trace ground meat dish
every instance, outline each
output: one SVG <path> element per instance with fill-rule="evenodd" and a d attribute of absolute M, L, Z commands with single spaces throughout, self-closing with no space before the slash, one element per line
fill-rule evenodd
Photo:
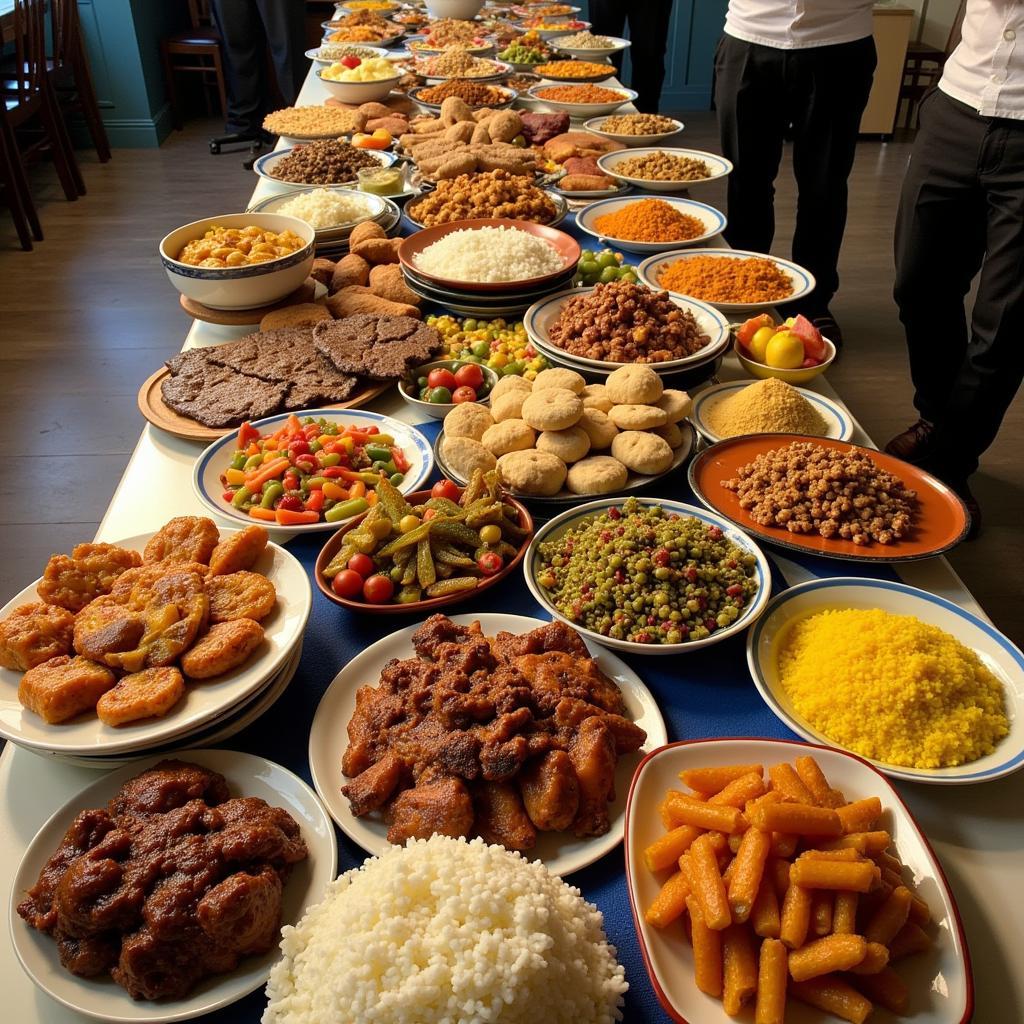
<path fill-rule="evenodd" d="M 606 284 L 598 284 L 592 292 L 570 297 L 549 329 L 550 342 L 569 353 L 595 360 L 622 363 L 657 363 L 684 358 L 694 354 L 710 342 L 709 336 L 703 332 L 690 312 L 674 304 L 665 291 L 656 292 L 642 285 L 622 280 Z"/>
<path fill-rule="evenodd" d="M 125 783 L 106 807 L 80 811 L 17 911 L 29 925 L 56 938 L 62 966 L 80 977 L 110 976 L 136 999 L 184 998 L 203 977 L 234 970 L 243 956 L 265 953 L 276 944 L 280 927 L 282 888 L 293 866 L 308 856 L 297 822 L 288 813 L 257 798 L 231 798 L 222 775 L 190 763 L 168 759 Z"/>
<path fill-rule="evenodd" d="M 327 139 L 295 147 L 291 152 L 277 163 L 271 172 L 272 176 L 282 181 L 315 185 L 338 184 L 356 180 L 359 168 L 380 167 L 381 161 L 364 149 L 357 148 L 339 139 Z"/>

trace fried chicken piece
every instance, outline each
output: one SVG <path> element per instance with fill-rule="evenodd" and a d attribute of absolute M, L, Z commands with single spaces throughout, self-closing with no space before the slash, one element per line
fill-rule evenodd
<path fill-rule="evenodd" d="M 378 809 L 388 800 L 400 782 L 404 767 L 402 761 L 392 753 L 388 753 L 377 762 L 363 771 L 350 783 L 341 788 L 342 793 L 349 801 L 352 812 L 357 818 Z"/>
<path fill-rule="evenodd" d="M 38 596 L 46 603 L 60 606 L 72 612 L 78 612 L 96 598 L 109 593 L 117 577 L 125 571 L 141 564 L 142 560 L 138 552 L 108 544 L 87 544 L 76 545 L 70 557 L 62 554 L 53 555 L 49 560 L 37 589 Z"/>
<path fill-rule="evenodd" d="M 588 658 L 582 659 L 568 653 L 557 651 L 548 651 L 540 654 L 530 653 L 514 658 L 513 665 L 536 691 L 556 697 L 569 696 L 584 700 L 616 715 L 623 715 L 626 709 L 621 693 L 617 685 L 602 672 L 593 659 Z"/>
<path fill-rule="evenodd" d="M 633 722 L 623 716 L 610 714 L 593 705 L 578 699 L 566 697 L 559 701 L 555 709 L 554 720 L 559 727 L 574 732 L 585 719 L 597 717 L 606 725 L 614 740 L 617 755 L 630 753 L 640 748 L 646 739 L 646 732 Z"/>
<path fill-rule="evenodd" d="M 181 657 L 181 667 L 188 677 L 200 679 L 211 678 L 222 674 L 243 664 L 264 639 L 264 629 L 251 619 L 243 618 L 213 625 L 207 634 Z"/>
<path fill-rule="evenodd" d="M 212 554 L 219 541 L 219 531 L 214 521 L 206 517 L 182 516 L 170 520 L 146 544 L 142 560 L 146 565 L 161 561 L 209 563 Z"/>
<path fill-rule="evenodd" d="M 407 838 L 429 838 L 433 833 L 458 838 L 468 836 L 473 828 L 474 812 L 472 800 L 464 783 L 458 778 L 441 776 L 421 779 L 415 787 L 402 791 L 390 804 L 390 827 L 386 838 L 393 844 L 403 844 Z"/>
<path fill-rule="evenodd" d="M 520 774 L 518 779 L 525 809 L 534 826 L 542 831 L 564 831 L 572 826 L 579 808 L 579 782 L 570 756 L 564 750 L 554 750 L 530 763 Z"/>
<path fill-rule="evenodd" d="M 474 804 L 476 811 L 476 829 L 485 842 L 503 846 L 509 850 L 530 850 L 536 843 L 536 830 L 526 812 L 519 791 L 514 784 L 507 782 L 481 782 L 474 789 Z"/>
<path fill-rule="evenodd" d="M 37 602 L 33 602 L 18 606 L 6 619 L 0 621 L 0 666 L 17 671 L 26 671 L 52 658 L 70 654 L 73 636 L 74 616 L 61 606 Z"/>
<path fill-rule="evenodd" d="M 616 762 L 615 744 L 609 729 L 601 718 L 592 717 L 583 721 L 568 752 L 578 779 L 580 796 L 579 807 L 573 826 L 575 836 L 582 838 L 602 835 L 608 832 L 610 825 L 608 805 L 614 798 L 614 777 Z"/>
<path fill-rule="evenodd" d="M 97 715 L 105 724 L 116 727 L 136 720 L 163 716 L 184 696 L 184 681 L 181 673 L 176 667 L 160 667 L 147 669 L 122 677 L 113 688 L 102 695 L 96 705 Z"/>
<path fill-rule="evenodd" d="M 211 577 L 230 574 L 251 569 L 266 547 L 269 540 L 269 532 L 261 525 L 251 525 L 219 542 L 214 549 L 209 560 L 209 573 Z"/>
<path fill-rule="evenodd" d="M 210 622 L 217 623 L 244 618 L 260 621 L 270 614 L 276 603 L 276 590 L 273 583 L 263 575 L 248 571 L 238 571 L 228 574 L 208 577 L 205 582 L 205 588 L 210 604 Z"/>
<path fill-rule="evenodd" d="M 26 709 L 35 713 L 51 724 L 67 721 L 86 711 L 94 709 L 100 697 L 115 685 L 117 679 L 110 670 L 84 657 L 70 657 L 63 654 L 28 670 L 21 679 L 18 692 L 19 701 Z"/>

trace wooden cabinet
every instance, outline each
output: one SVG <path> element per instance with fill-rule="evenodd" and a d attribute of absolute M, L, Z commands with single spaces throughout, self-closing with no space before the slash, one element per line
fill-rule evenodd
<path fill-rule="evenodd" d="M 873 14 L 873 32 L 877 54 L 877 62 L 872 89 L 860 125 L 861 134 L 890 135 L 893 131 L 899 103 L 899 94 L 903 79 L 903 70 L 915 12 L 911 7 L 877 6 Z"/>

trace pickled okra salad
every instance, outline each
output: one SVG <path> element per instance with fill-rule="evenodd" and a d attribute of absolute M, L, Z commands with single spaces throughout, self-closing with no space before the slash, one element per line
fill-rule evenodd
<path fill-rule="evenodd" d="M 540 546 L 537 580 L 559 612 L 576 625 L 612 638 L 645 644 L 678 644 L 703 639 L 734 622 L 758 591 L 758 583 L 753 576 L 756 559 L 729 540 L 718 526 L 629 499 L 622 504 L 586 518 Z"/>
<path fill-rule="evenodd" d="M 322 521 L 337 523 L 363 513 L 376 504 L 378 487 L 383 480 L 397 487 L 411 467 L 409 458 L 393 437 L 382 433 L 376 425 L 360 426 L 339 424 L 325 419 L 290 415 L 279 429 L 263 435 L 247 421 L 239 429 L 236 448 L 225 471 L 220 476 L 224 502 L 253 519 L 282 526 L 310 525 Z"/>
<path fill-rule="evenodd" d="M 380 499 L 359 524 L 346 533 L 341 548 L 323 571 L 338 597 L 378 604 L 414 602 L 476 589 L 484 579 L 494 576 L 514 559 L 531 534 L 520 522 L 517 508 L 505 502 L 497 473 L 477 470 L 464 490 L 449 479 L 436 482 L 427 500 L 414 506 L 385 480 L 376 488 Z"/>

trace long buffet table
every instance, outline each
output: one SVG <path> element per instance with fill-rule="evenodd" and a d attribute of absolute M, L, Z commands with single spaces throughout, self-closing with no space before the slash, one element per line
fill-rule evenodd
<path fill-rule="evenodd" d="M 978 786 L 896 785 L 942 862 L 958 902 L 968 938 L 976 988 L 975 1021 L 992 1024 L 1024 1021 L 1024 921 L 1019 897 L 1024 887 L 1022 808 L 1024 804 L 1024 773 Z M 666 719 L 670 740 L 731 736 L 795 738 L 765 707 L 748 676 L 742 635 L 680 659 L 626 657 L 653 692 Z M 309 727 L 319 699 L 339 669 L 363 648 L 408 622 L 350 613 L 327 602 L 314 588 L 314 603 L 298 673 L 271 712 L 233 738 L 228 745 L 273 759 L 310 781 L 307 753 Z M 110 542 L 158 528 L 173 515 L 204 513 L 191 485 L 193 463 L 203 447 L 146 425 L 95 537 Z M 32 836 L 53 812 L 96 778 L 94 771 L 70 766 L 8 744 L 0 759 L 0 868 L 10 880 Z M 663 1022 L 669 1019 L 656 1000 L 642 963 L 628 906 L 621 847 L 569 879 L 604 912 L 607 931 L 625 965 L 630 986 L 624 1017 L 629 1022 Z M 0 944 L 0 984 L 6 1021 L 66 1024 L 88 1020 L 40 993 L 19 966 L 6 929 Z M 944 558 L 897 566 L 899 579 L 945 598 L 978 615 L 985 614 Z M 888 570 L 800 557 L 782 557 L 769 548 L 775 591 L 813 577 L 848 575 L 884 576 Z M 473 611 L 501 611 L 536 616 L 541 612 L 518 575 L 474 603 Z M 258 1021 L 264 1001 L 262 990 L 206 1019 L 224 1024 Z M 185 340 L 185 348 L 216 344 L 245 332 L 194 322 Z M 372 409 L 413 423 L 417 417 L 393 390 L 371 404 Z M 296 538 L 289 547 L 310 571 L 325 535 Z M 693 501 L 682 470 L 656 488 L 662 496 Z M 342 836 L 338 872 L 357 866 L 367 854 Z M 310 74 L 297 102 L 322 104 L 327 92 Z M 734 357 L 728 357 L 719 374 L 723 380 L 744 376 Z M 842 403 L 830 385 L 820 376 L 810 387 Z M 251 201 L 269 194 L 272 187 L 261 180 Z M 416 424 L 433 439 L 439 424 Z M 872 444 L 858 423 L 854 441 Z M 168 286 L 167 302 L 177 301 Z M 24 927 L 15 915 L 11 927 Z"/>

